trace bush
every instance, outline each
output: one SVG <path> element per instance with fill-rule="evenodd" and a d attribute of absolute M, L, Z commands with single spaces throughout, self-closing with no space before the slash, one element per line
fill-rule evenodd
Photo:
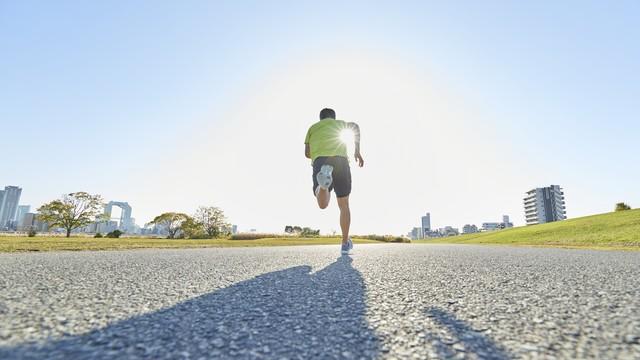
<path fill-rule="evenodd" d="M 119 238 L 123 233 L 123 232 L 119 230 L 115 230 L 111 232 L 110 232 L 107 234 L 106 235 L 107 238 Z"/>
<path fill-rule="evenodd" d="M 99 232 L 95 234 L 94 237 L 95 238 L 103 238 L 103 235 Z"/>
<path fill-rule="evenodd" d="M 623 202 L 619 202 L 621 203 L 617 203 L 615 207 L 615 211 L 621 211 L 630 210 L 631 208 L 629 205 Z"/>
<path fill-rule="evenodd" d="M 231 240 L 256 240 L 266 238 L 286 238 L 291 236 L 289 236 L 278 234 L 256 233 L 238 233 L 240 234 L 235 234 L 230 237 Z"/>
<path fill-rule="evenodd" d="M 35 237 L 37 233 L 36 229 L 34 228 L 30 228 L 28 231 L 28 237 Z"/>
<path fill-rule="evenodd" d="M 203 232 L 197 232 L 199 233 L 190 234 L 189 233 L 187 237 L 190 239 L 210 239 L 215 238 Z"/>
<path fill-rule="evenodd" d="M 287 225 L 285 228 L 285 233 L 287 234 L 300 236 L 305 237 L 318 237 L 320 233 L 320 230 L 315 230 L 308 227 L 304 227 Z"/>
<path fill-rule="evenodd" d="M 411 243 L 410 239 L 402 237 L 389 235 L 367 235 L 365 236 L 354 236 L 354 238 L 364 239 L 371 240 L 386 242 L 395 243 Z"/>
<path fill-rule="evenodd" d="M 301 232 L 300 235 L 303 237 L 315 237 L 319 236 L 320 230 L 314 230 L 310 228 L 306 227 L 304 227 Z"/>

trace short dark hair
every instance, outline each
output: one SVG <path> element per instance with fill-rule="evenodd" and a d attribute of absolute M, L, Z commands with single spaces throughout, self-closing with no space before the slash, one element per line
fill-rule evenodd
<path fill-rule="evenodd" d="M 325 108 L 321 110 L 320 115 L 320 119 L 331 118 L 335 119 L 336 115 L 334 110 L 330 108 Z"/>

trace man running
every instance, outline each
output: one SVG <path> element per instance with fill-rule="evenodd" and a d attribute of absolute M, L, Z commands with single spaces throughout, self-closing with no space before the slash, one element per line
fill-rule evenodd
<path fill-rule="evenodd" d="M 349 236 L 350 220 L 349 197 L 351 190 L 351 176 L 346 144 L 343 140 L 344 131 L 352 131 L 355 142 L 355 160 L 361 168 L 365 164 L 360 152 L 360 129 L 356 123 L 348 123 L 341 120 L 337 120 L 334 109 L 325 108 L 320 113 L 320 121 L 312 125 L 307 132 L 305 140 L 305 156 L 313 161 L 313 191 L 320 209 L 324 209 L 329 205 L 331 190 L 335 191 L 340 212 L 340 223 L 342 234 L 342 242 L 341 253 L 346 255 L 353 247 L 352 241 Z"/>

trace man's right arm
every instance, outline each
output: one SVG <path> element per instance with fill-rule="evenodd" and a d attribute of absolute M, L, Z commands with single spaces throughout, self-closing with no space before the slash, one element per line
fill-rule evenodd
<path fill-rule="evenodd" d="M 358 124 L 353 122 L 348 122 L 350 123 L 347 123 L 348 128 L 352 130 L 354 134 L 355 146 L 355 157 L 356 161 L 361 168 L 364 164 L 364 160 L 360 152 L 360 128 Z"/>

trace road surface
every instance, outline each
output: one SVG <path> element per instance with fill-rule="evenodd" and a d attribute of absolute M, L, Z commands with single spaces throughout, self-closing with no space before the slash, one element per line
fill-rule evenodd
<path fill-rule="evenodd" d="M 220 358 L 485 358 L 640 358 L 640 253 L 484 246 L 390 244 L 386 245 L 357 245 L 352 256 L 340 257 L 338 246 L 309 246 L 289 247 L 0 254 L 0 358 L 97 359 L 145 358 L 197 359 Z"/>

